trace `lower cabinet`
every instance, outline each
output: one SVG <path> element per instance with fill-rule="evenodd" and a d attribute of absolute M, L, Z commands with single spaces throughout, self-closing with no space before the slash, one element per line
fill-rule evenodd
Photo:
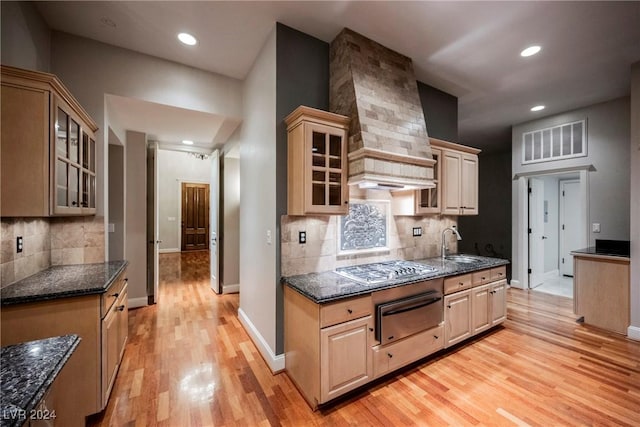
<path fill-rule="evenodd" d="M 463 291 L 450 293 L 444 297 L 445 310 L 445 348 L 453 345 L 503 322 L 506 318 L 506 279 L 494 280 L 505 276 L 503 267 L 485 270 L 473 274 L 473 282 L 471 288 Z"/>
<path fill-rule="evenodd" d="M 384 346 L 377 346 L 373 348 L 373 376 L 378 377 L 417 360 L 444 348 L 443 324 L 434 328 L 411 336 L 403 340 Z"/>
<path fill-rule="evenodd" d="M 445 345 L 449 346 L 469 338 L 472 334 L 471 316 L 472 314 L 472 300 L 470 289 L 444 296 Z"/>
<path fill-rule="evenodd" d="M 371 380 L 370 359 L 369 355 L 370 345 L 369 341 L 370 331 L 373 326 L 372 315 L 363 318 L 324 328 L 320 332 L 320 346 L 321 350 L 320 365 L 321 378 L 320 393 L 320 402 L 328 401 Z"/>
<path fill-rule="evenodd" d="M 1 342 L 3 346 L 33 340 L 68 334 L 78 334 L 81 340 L 77 348 L 59 374 L 51 389 L 49 398 L 55 401 L 56 417 L 55 424 L 66 427 L 85 427 L 85 417 L 102 411 L 106 405 L 119 365 L 127 338 L 127 282 L 125 269 L 118 276 L 104 294 L 83 295 L 42 301 L 2 306 L 1 313 Z"/>

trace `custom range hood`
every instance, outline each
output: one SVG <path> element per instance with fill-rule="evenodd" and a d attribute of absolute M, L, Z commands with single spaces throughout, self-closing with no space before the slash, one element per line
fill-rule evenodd
<path fill-rule="evenodd" d="M 348 150 L 349 171 L 348 184 L 367 188 L 396 190 L 434 187 L 433 178 L 433 160 L 414 72 L 411 59 L 387 48 L 351 30 L 344 28 L 330 45 L 330 111 L 351 117 L 349 133 Z"/>

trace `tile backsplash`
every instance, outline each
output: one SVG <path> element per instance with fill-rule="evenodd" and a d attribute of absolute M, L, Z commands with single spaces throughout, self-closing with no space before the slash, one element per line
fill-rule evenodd
<path fill-rule="evenodd" d="M 353 251 L 346 254 L 340 254 L 338 230 L 340 226 L 340 216 L 281 216 L 281 275 L 286 276 L 333 270 L 338 267 L 384 261 L 396 259 L 414 260 L 440 256 L 441 232 L 446 228 L 457 224 L 456 217 L 431 215 L 422 217 L 398 216 L 390 216 L 388 223 L 388 239 L 386 248 L 378 250 Z M 351 193 L 350 198 L 382 200 L 391 198 L 389 192 L 371 190 L 355 194 Z M 452 252 L 457 252 L 457 240 L 447 233 L 447 248 Z M 298 231 L 306 231 L 306 244 L 298 244 Z M 413 236 L 413 227 L 422 227 L 422 235 L 417 237 Z"/>
<path fill-rule="evenodd" d="M 62 265 L 101 262 L 105 261 L 104 228 L 104 217 L 88 217 L 40 218 L 1 218 L 0 288 L 45 269 L 52 265 Z M 23 252 L 17 254 L 16 241 L 17 236 L 23 236 Z"/>

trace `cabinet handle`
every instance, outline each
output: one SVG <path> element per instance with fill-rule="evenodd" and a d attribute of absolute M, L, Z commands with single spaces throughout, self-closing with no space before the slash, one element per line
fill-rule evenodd
<path fill-rule="evenodd" d="M 448 305 L 447 308 L 451 309 L 451 305 Z"/>
<path fill-rule="evenodd" d="M 344 204 L 348 204 L 348 200 L 345 200 Z"/>
<path fill-rule="evenodd" d="M 502 276 L 504 274 L 500 272 L 499 274 L 498 272 L 498 276 Z"/>
<path fill-rule="evenodd" d="M 125 305 L 120 305 L 122 306 L 119 306 L 115 309 L 118 311 L 124 311 Z"/>
<path fill-rule="evenodd" d="M 352 309 L 347 309 L 348 313 L 351 314 L 353 313 Z"/>
<path fill-rule="evenodd" d="M 375 331 L 374 330 L 374 329 L 370 327 L 369 330 L 371 332 Z"/>
<path fill-rule="evenodd" d="M 387 355 L 390 359 L 391 358 L 394 356 L 390 353 L 387 353 Z"/>
<path fill-rule="evenodd" d="M 109 296 L 117 298 L 119 295 L 119 293 L 115 292 L 117 293 L 115 293 Z"/>
<path fill-rule="evenodd" d="M 440 336 L 434 335 L 434 339 L 436 339 L 436 340 L 440 338 L 438 337 Z"/>
<path fill-rule="evenodd" d="M 486 278 L 485 277 L 481 277 L 481 280 L 486 280 Z"/>
<path fill-rule="evenodd" d="M 459 286 L 464 286 L 464 284 L 465 283 L 461 282 L 460 281 Z"/>
<path fill-rule="evenodd" d="M 128 278 L 124 278 L 124 281 L 127 282 L 128 282 Z"/>
<path fill-rule="evenodd" d="M 72 203 L 73 206 L 76 206 L 77 204 L 76 200 L 75 202 L 74 200 Z"/>

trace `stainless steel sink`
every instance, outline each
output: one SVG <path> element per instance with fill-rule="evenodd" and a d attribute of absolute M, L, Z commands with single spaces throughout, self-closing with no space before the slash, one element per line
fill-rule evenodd
<path fill-rule="evenodd" d="M 460 263 L 477 263 L 481 261 L 481 260 L 477 258 L 464 255 L 449 255 L 445 257 L 446 260 L 455 262 Z"/>

